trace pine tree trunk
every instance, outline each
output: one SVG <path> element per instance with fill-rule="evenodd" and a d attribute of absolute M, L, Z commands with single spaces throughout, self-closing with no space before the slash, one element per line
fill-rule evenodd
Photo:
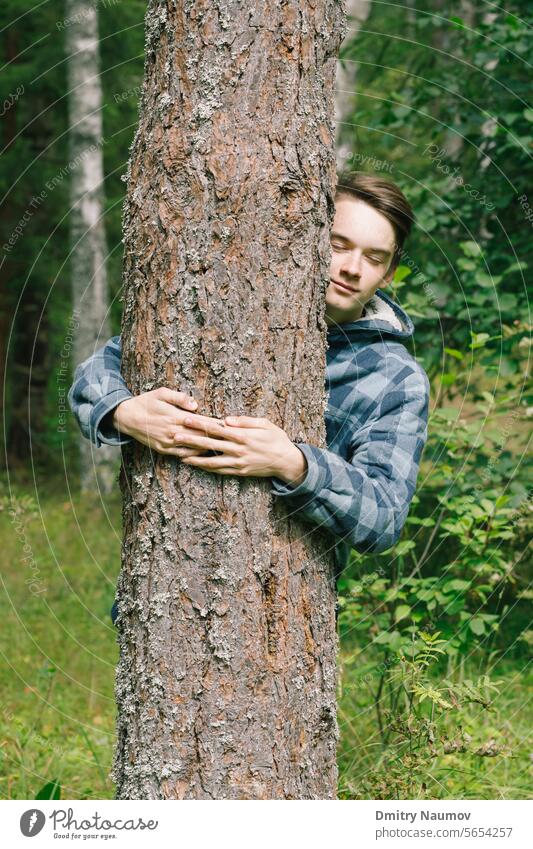
<path fill-rule="evenodd" d="M 293 439 L 324 447 L 326 325 L 322 316 L 329 275 L 329 232 L 334 209 L 335 166 L 333 109 L 336 56 L 345 24 L 340 0 L 261 5 L 252 9 L 238 3 L 194 9 L 178 1 L 175 10 L 157 0 L 148 6 L 145 75 L 139 122 L 128 169 L 128 189 L 124 210 L 124 311 L 122 331 L 124 375 L 135 394 L 162 385 L 195 393 L 202 414 L 220 417 L 230 413 L 269 417 Z M 332 538 L 287 512 L 270 494 L 271 479 L 217 475 L 186 466 L 134 444 L 124 448 L 121 477 L 124 533 L 119 594 L 118 740 L 114 768 L 118 798 L 330 799 L 336 796 L 336 661 L 335 588 Z"/>
<path fill-rule="evenodd" d="M 110 336 L 106 266 L 107 250 L 104 219 L 103 170 L 102 96 L 99 69 L 98 6 L 91 0 L 66 0 L 66 24 L 65 29 L 68 75 L 69 105 L 69 134 L 70 216 L 72 297 L 74 324 L 79 322 L 74 338 L 73 353 L 74 362 L 79 363 L 104 344 Z M 107 444 L 96 450 L 92 444 L 80 436 L 81 486 L 84 491 L 111 491 L 116 476 L 115 459 L 116 451 Z"/>

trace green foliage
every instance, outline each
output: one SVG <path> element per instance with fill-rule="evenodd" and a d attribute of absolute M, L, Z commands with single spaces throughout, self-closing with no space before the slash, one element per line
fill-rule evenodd
<path fill-rule="evenodd" d="M 34 799 L 51 800 L 57 800 L 61 798 L 61 787 L 57 779 L 54 780 L 45 784 L 37 794 Z"/>
<path fill-rule="evenodd" d="M 491 712 L 498 687 L 489 674 L 499 659 L 514 657 L 519 669 L 526 666 L 530 639 L 530 562 L 526 559 L 533 523 L 533 506 L 523 470 L 509 481 L 509 465 L 514 459 L 506 449 L 501 429 L 492 427 L 493 398 L 484 398 L 484 421 L 461 419 L 456 408 L 436 408 L 431 418 L 428 448 L 421 472 L 423 486 L 415 497 L 401 540 L 393 549 L 368 558 L 353 552 L 350 566 L 339 580 L 339 622 L 341 645 L 353 647 L 342 663 L 345 690 L 368 685 L 380 742 L 380 766 L 371 768 L 372 778 L 350 787 L 348 797 L 385 794 L 383 798 L 443 797 L 443 791 L 427 778 L 449 768 L 448 780 L 457 788 L 464 767 L 457 758 L 516 757 L 521 744 L 495 732 L 494 725 L 488 722 L 485 737 L 473 723 L 469 709 L 474 703 Z M 465 679 L 464 668 L 476 665 L 478 676 Z M 374 659 L 361 668 L 361 658 L 369 655 Z M 444 767 L 451 752 L 454 765 Z"/>
<path fill-rule="evenodd" d="M 65 435 L 58 428 L 58 412 L 61 401 L 58 378 L 72 314 L 69 257 L 69 192 L 68 93 L 65 52 L 66 12 L 63 0 L 37 4 L 24 0 L 5 0 L 1 9 L 10 35 L 3 42 L 2 102 L 3 106 L 3 151 L 0 169 L 3 230 L 0 257 L 4 285 L 0 286 L 0 307 L 6 318 L 0 330 L 0 346 L 7 346 L 6 395 L 11 402 L 5 432 L 11 463 L 33 461 L 37 466 L 57 470 L 58 457 L 64 449 L 67 461 L 77 455 L 77 432 L 70 427 Z M 145 0 L 98 4 L 104 132 L 104 186 L 106 206 L 107 261 L 113 331 L 119 333 L 122 249 L 121 210 L 125 187 L 120 178 L 125 171 L 138 114 L 138 86 L 142 78 L 143 62 Z M 14 243 L 6 252 L 3 247 L 13 235 Z M 69 377 L 75 365 L 69 358 Z"/>
<path fill-rule="evenodd" d="M 471 333 L 487 333 L 492 342 L 474 362 L 486 368 L 497 366 L 519 385 L 528 345 L 526 310 L 519 307 L 527 302 L 526 273 L 531 264 L 531 224 L 523 195 L 532 178 L 532 139 L 530 110 L 524 108 L 530 84 L 526 61 L 532 8 L 523 1 L 510 4 L 517 17 L 505 10 L 475 11 L 473 22 L 458 29 L 440 7 L 436 15 L 430 5 L 412 12 L 406 7 L 374 7 L 366 30 L 343 46 L 341 57 L 358 63 L 356 108 L 353 130 L 346 121 L 341 128 L 341 141 L 353 148 L 352 165 L 396 180 L 404 189 L 416 213 L 418 224 L 401 263 L 413 271 L 407 280 L 403 271 L 395 286 L 399 299 L 417 321 L 417 345 L 433 378 L 441 377 L 441 337 L 448 347 L 467 354 Z M 500 333 L 505 341 L 503 351 L 497 341 Z M 434 333 L 436 321 L 442 335 Z"/>
<path fill-rule="evenodd" d="M 531 264 L 531 200 L 525 193 L 533 178 L 531 112 L 528 108 L 529 70 L 526 63 L 532 9 L 523 1 L 490 12 L 469 7 L 462 17 L 457 7 L 373 7 L 363 32 L 342 47 L 342 59 L 358 62 L 354 125 L 343 123 L 340 142 L 352 146 L 351 166 L 397 181 L 411 202 L 418 219 L 394 277 L 394 295 L 416 322 L 414 353 L 427 370 L 433 385 L 429 434 L 417 490 L 400 542 L 386 553 L 364 558 L 353 552 L 351 564 L 339 581 L 341 645 L 351 647 L 343 663 L 349 700 L 361 685 L 376 715 L 378 743 L 368 781 L 350 783 L 349 796 L 379 795 L 386 798 L 445 797 L 447 790 L 433 781 L 448 768 L 446 784 L 465 794 L 462 759 L 509 757 L 521 744 L 501 739 L 490 721 L 472 730 L 472 706 L 498 716 L 498 691 L 490 673 L 498 659 L 513 657 L 522 669 L 531 646 L 530 605 L 532 511 L 529 453 L 532 400 L 528 373 L 531 329 L 526 282 Z M 464 678 L 464 668 L 474 665 L 479 674 Z M 362 774 L 363 756 L 353 771 Z M 486 784 L 480 795 L 494 792 Z"/>

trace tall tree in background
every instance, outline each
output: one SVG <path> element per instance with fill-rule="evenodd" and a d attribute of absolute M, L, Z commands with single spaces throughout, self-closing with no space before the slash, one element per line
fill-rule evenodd
<path fill-rule="evenodd" d="M 123 373 L 134 394 L 163 385 L 195 394 L 202 414 L 219 416 L 236 413 L 268 417 L 296 440 L 324 446 L 326 326 L 322 315 L 329 272 L 329 234 L 334 208 L 335 166 L 333 113 L 336 57 L 346 24 L 340 0 L 257 5 L 252 9 L 230 2 L 224 15 L 213 6 L 199 10 L 152 0 L 147 10 L 145 75 L 139 125 L 132 148 L 123 221 L 125 241 L 123 343 Z M 336 667 L 335 586 L 330 541 L 273 503 L 269 479 L 228 477 L 189 469 L 136 443 L 125 446 L 121 478 L 124 534 L 119 594 L 118 740 L 114 769 L 118 798 L 334 798 L 336 794 Z"/>
<path fill-rule="evenodd" d="M 344 126 L 355 111 L 357 63 L 349 59 L 344 63 L 339 60 L 337 64 L 335 104 L 337 167 L 340 172 L 346 168 L 350 155 L 354 152 L 353 135 L 350 128 Z M 348 28 L 347 36 L 351 45 L 357 36 L 359 30 L 368 17 L 371 4 L 370 0 L 347 0 Z"/>
<path fill-rule="evenodd" d="M 79 324 L 74 339 L 74 360 L 77 364 L 92 354 L 110 335 L 108 312 L 108 289 L 106 271 L 107 250 L 104 217 L 103 188 L 103 167 L 102 96 L 99 62 L 98 12 L 93 0 L 67 0 L 65 25 L 68 75 L 69 107 L 69 142 L 71 267 L 73 316 Z M 86 490 L 97 488 L 107 492 L 111 490 L 114 479 L 114 450 L 109 446 L 102 446 L 97 452 L 87 440 L 80 436 L 81 472 L 81 487 Z"/>
<path fill-rule="evenodd" d="M 13 316 L 13 298 L 10 294 L 14 272 L 12 267 L 13 262 L 9 254 L 2 252 L 0 259 L 0 420 L 2 424 L 0 428 L 0 444 L 1 448 L 0 467 L 4 465 L 4 455 L 9 427 L 7 421 L 10 404 L 10 384 L 7 376 L 8 344 Z M 16 138 L 17 130 L 16 110 L 17 106 L 17 96 L 12 94 L 11 101 L 5 98 L 2 113 L 2 130 L 0 136 L 1 153 L 6 157 Z M 17 60 L 17 45 L 16 32 L 9 27 L 4 37 L 3 63 L 5 68 Z M 4 195 L 0 208 L 0 223 L 3 239 L 7 240 L 11 211 Z M 23 83 L 17 90 L 21 92 L 25 91 Z M 1 185 L 2 194 L 5 186 Z M 16 213 L 21 214 L 20 208 Z"/>

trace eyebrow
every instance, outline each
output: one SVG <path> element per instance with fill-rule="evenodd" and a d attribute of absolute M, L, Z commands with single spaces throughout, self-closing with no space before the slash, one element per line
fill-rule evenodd
<path fill-rule="evenodd" d="M 355 247 L 355 243 L 353 242 L 345 236 L 337 232 L 333 231 L 331 234 L 331 238 L 337 238 Z M 390 251 L 384 249 L 371 247 L 364 250 L 370 252 L 380 254 L 386 257 L 390 255 Z"/>

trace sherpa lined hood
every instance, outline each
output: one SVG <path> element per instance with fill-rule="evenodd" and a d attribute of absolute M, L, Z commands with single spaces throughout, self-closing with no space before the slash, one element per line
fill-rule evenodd
<path fill-rule="evenodd" d="M 337 337 L 351 341 L 364 330 L 374 333 L 380 337 L 384 335 L 392 336 L 398 339 L 406 340 L 412 338 L 414 331 L 414 326 L 412 320 L 402 308 L 382 291 L 378 289 L 374 295 L 365 305 L 361 318 L 354 321 L 328 327 L 328 337 L 333 339 Z"/>

